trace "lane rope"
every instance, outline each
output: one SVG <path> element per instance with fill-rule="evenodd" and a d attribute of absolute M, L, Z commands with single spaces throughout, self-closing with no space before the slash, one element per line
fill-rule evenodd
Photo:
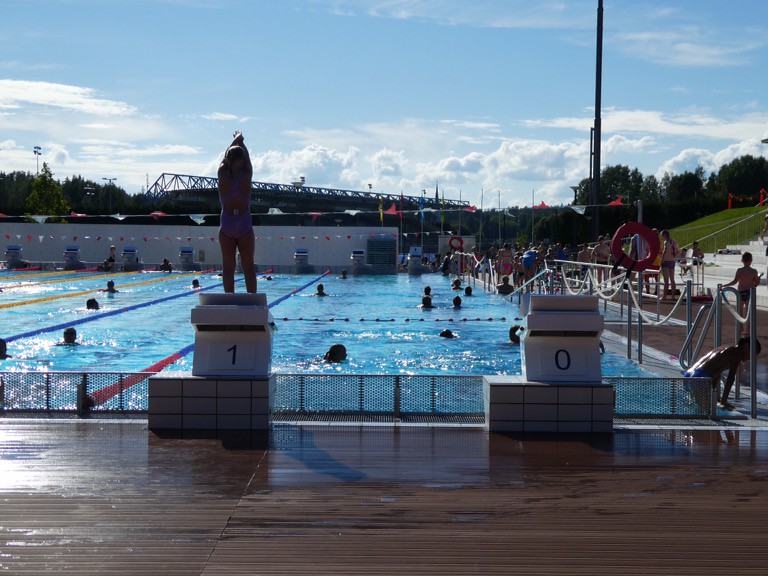
<path fill-rule="evenodd" d="M 131 376 L 121 382 L 114 383 L 93 392 L 89 396 L 94 404 L 102 404 L 121 392 L 126 390 L 130 387 L 146 379 L 146 373 L 153 373 L 161 371 L 162 369 L 186 356 L 194 350 L 194 343 L 189 345 Z M 289 298 L 311 286 L 332 272 L 328 269 L 326 272 L 300 287 L 277 299 L 268 305 L 269 310 Z M 266 274 L 272 272 L 270 271 L 263 273 Z M 130 380 L 130 384 L 126 385 Z"/>

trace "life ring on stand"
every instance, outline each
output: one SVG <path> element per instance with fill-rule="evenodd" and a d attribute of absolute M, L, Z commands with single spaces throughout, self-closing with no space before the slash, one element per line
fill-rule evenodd
<path fill-rule="evenodd" d="M 628 222 L 621 225 L 613 236 L 611 242 L 611 253 L 615 261 L 614 269 L 621 265 L 629 272 L 636 271 L 642 271 L 652 267 L 657 256 L 660 250 L 660 241 L 659 236 L 648 227 L 641 223 L 637 222 Z M 647 257 L 637 262 L 622 250 L 622 239 L 628 236 L 633 237 L 637 233 L 647 244 L 648 250 Z"/>
<path fill-rule="evenodd" d="M 452 250 L 457 251 L 463 251 L 463 239 L 459 236 L 452 236 L 449 241 L 449 246 Z"/>

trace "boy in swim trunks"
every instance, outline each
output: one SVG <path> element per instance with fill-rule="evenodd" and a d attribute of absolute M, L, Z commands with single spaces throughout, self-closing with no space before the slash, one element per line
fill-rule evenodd
<path fill-rule="evenodd" d="M 684 377 L 700 377 L 711 378 L 713 388 L 718 386 L 722 374 L 727 368 L 728 374 L 720 401 L 720 405 L 727 408 L 734 408 L 727 400 L 741 362 L 750 359 L 750 338 L 742 337 L 735 346 L 720 346 L 702 357 L 685 372 Z M 756 354 L 760 354 L 761 348 L 760 343 L 756 340 Z"/>
<path fill-rule="evenodd" d="M 760 275 L 751 265 L 753 258 L 750 252 L 744 252 L 741 259 L 744 267 L 738 269 L 733 280 L 723 285 L 724 287 L 736 285 L 740 295 L 741 304 L 740 313 L 743 317 L 747 317 L 748 306 L 752 287 L 758 287 L 760 280 Z M 742 324 L 742 334 L 748 333 L 748 323 Z"/>
<path fill-rule="evenodd" d="M 234 293 L 234 277 L 236 265 L 236 256 L 239 251 L 247 292 L 256 294 L 257 286 L 254 260 L 255 242 L 251 214 L 251 191 L 253 170 L 249 154 L 241 132 L 236 131 L 232 142 L 226 151 L 218 171 L 218 188 L 221 205 L 219 240 L 222 252 L 222 277 L 224 292 Z"/>

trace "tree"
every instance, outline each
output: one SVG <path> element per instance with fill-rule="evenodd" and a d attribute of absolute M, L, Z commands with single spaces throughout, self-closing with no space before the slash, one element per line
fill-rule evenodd
<path fill-rule="evenodd" d="M 727 198 L 728 194 L 741 197 L 758 196 L 760 189 L 768 189 L 768 160 L 763 157 L 756 158 L 750 155 L 745 155 L 733 160 L 728 164 L 722 166 L 717 174 L 713 188 L 714 194 L 722 198 Z"/>
<path fill-rule="evenodd" d="M 53 179 L 53 174 L 45 161 L 40 173 L 34 180 L 32 184 L 32 191 L 27 199 L 26 205 L 26 209 L 29 214 L 46 215 L 68 215 L 70 211 L 70 206 L 62 194 L 62 188 L 60 184 Z"/>
<path fill-rule="evenodd" d="M 643 184 L 643 174 L 636 168 L 630 170 L 628 166 L 622 164 L 603 168 L 601 175 L 600 197 L 596 200 L 598 205 L 605 205 L 621 196 L 627 204 L 637 200 L 641 195 Z M 591 182 L 588 178 L 582 180 L 574 191 L 574 204 L 581 205 L 592 205 L 591 190 Z"/>
<path fill-rule="evenodd" d="M 699 165 L 694 172 L 687 171 L 680 175 L 668 176 L 666 173 L 662 182 L 664 189 L 664 197 L 667 202 L 676 202 L 692 200 L 696 200 L 705 193 L 704 182 L 704 169 Z"/>
<path fill-rule="evenodd" d="M 661 191 L 661 186 L 657 178 L 653 175 L 650 175 L 644 178 L 640 193 L 640 198 L 645 202 L 660 202 L 662 194 Z"/>

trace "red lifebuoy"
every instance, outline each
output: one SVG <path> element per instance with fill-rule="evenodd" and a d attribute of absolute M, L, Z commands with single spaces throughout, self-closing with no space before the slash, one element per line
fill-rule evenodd
<path fill-rule="evenodd" d="M 455 251 L 459 251 L 463 250 L 463 238 L 456 236 L 452 236 L 449 241 L 449 247 Z"/>
<path fill-rule="evenodd" d="M 641 223 L 637 222 L 626 222 L 618 228 L 611 241 L 611 252 L 616 263 L 614 267 L 621 265 L 629 272 L 636 271 L 641 271 L 653 267 L 654 262 L 660 250 L 660 241 L 659 236 L 648 227 Z M 622 239 L 628 236 L 633 236 L 637 234 L 644 239 L 648 247 L 648 253 L 645 259 L 636 261 L 623 251 L 622 246 Z"/>

